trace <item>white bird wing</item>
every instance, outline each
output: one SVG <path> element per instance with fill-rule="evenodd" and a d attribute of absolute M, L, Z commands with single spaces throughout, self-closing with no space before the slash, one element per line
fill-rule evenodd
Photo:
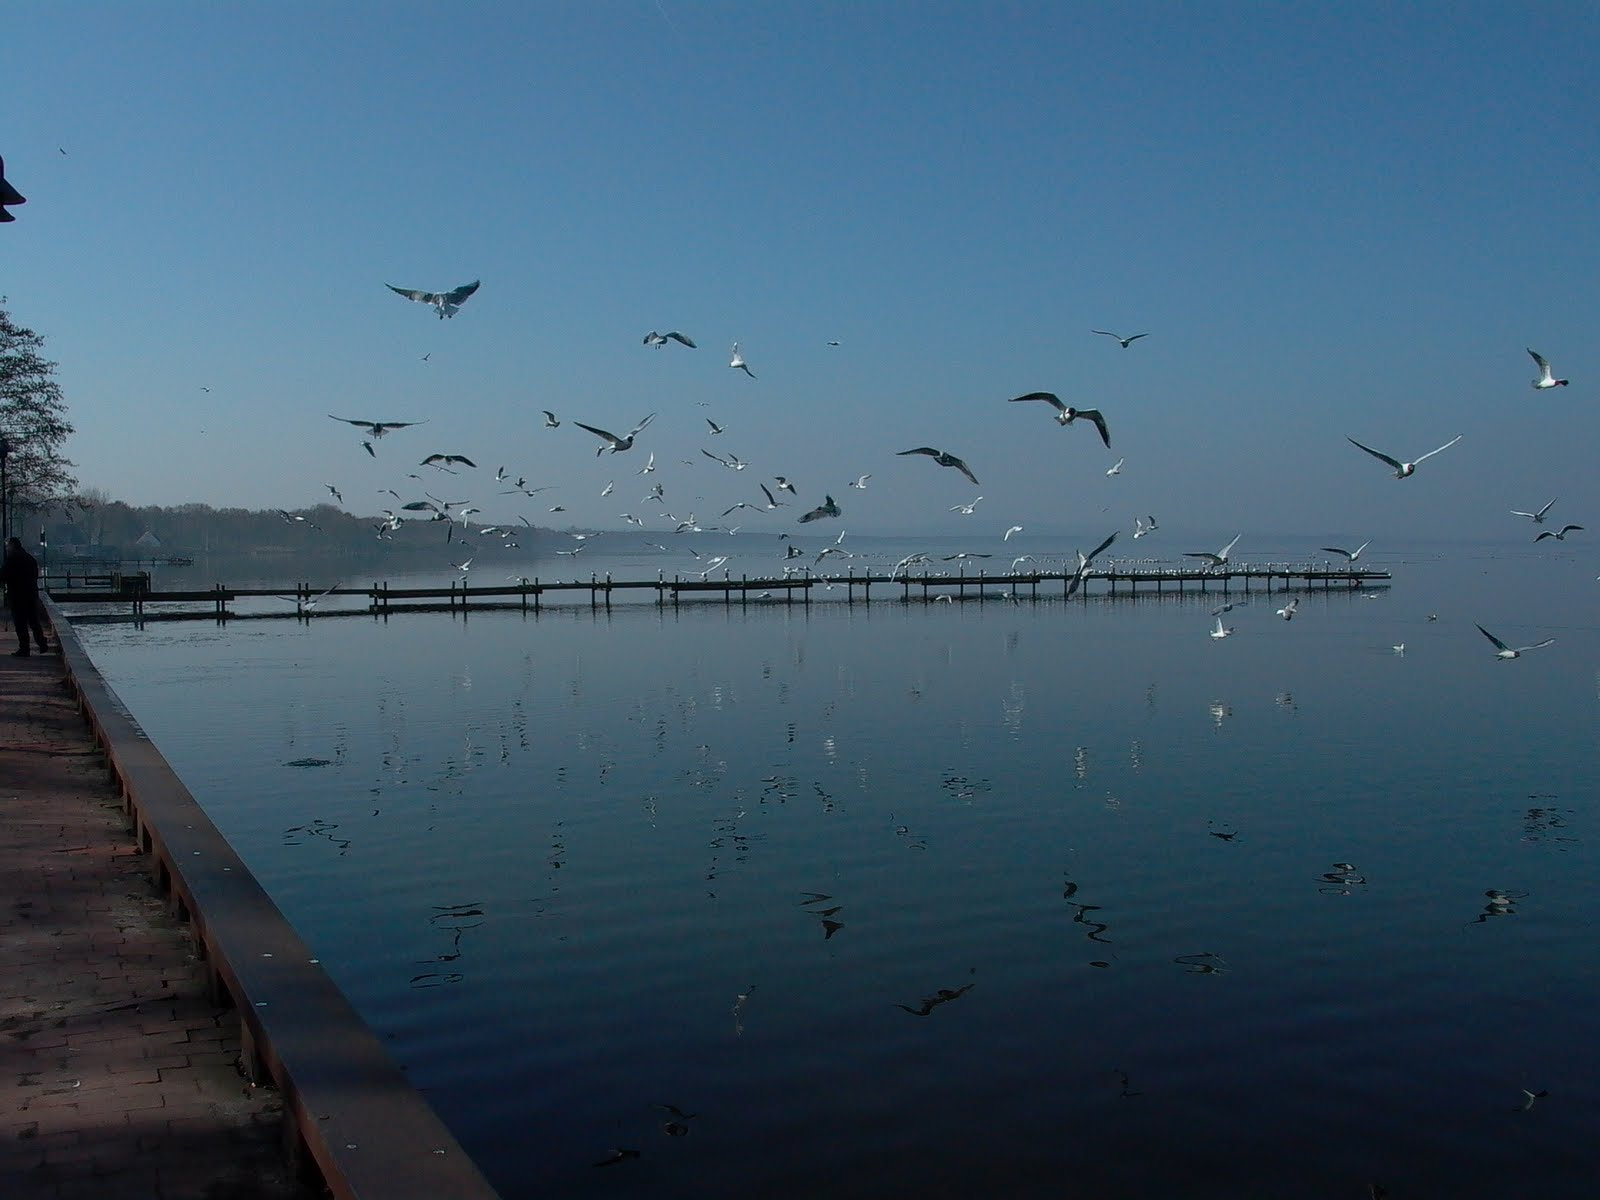
<path fill-rule="evenodd" d="M 1548 380 L 1553 378 L 1553 374 L 1551 366 L 1547 359 L 1543 356 L 1529 347 L 1527 351 L 1538 367 L 1541 373 L 1541 380 Z"/>
<path fill-rule="evenodd" d="M 1457 436 L 1441 446 L 1423 455 L 1416 459 L 1413 465 L 1419 464 L 1427 458 L 1437 454 L 1449 448 L 1455 444 L 1460 440 L 1462 435 Z"/>
<path fill-rule="evenodd" d="M 657 413 L 652 412 L 637 424 L 630 432 L 629 437 L 635 436 L 651 423 Z"/>
<path fill-rule="evenodd" d="M 1222 548 L 1218 558 L 1225 561 L 1238 541 L 1242 536 L 1242 532 L 1238 535 Z"/>
<path fill-rule="evenodd" d="M 1528 646 L 1517 648 L 1519 653 L 1525 651 L 1545 647 L 1554 643 L 1556 639 L 1552 637 L 1535 644 Z"/>

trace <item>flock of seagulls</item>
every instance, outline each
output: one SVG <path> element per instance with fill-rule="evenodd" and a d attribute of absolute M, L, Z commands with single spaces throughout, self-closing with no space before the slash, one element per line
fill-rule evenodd
<path fill-rule="evenodd" d="M 1110 426 L 1102 409 L 1073 406 L 1052 391 L 1032 391 L 1008 398 L 1010 403 L 1041 403 L 1049 406 L 1058 426 L 1067 427 L 1082 419 L 1094 426 L 1105 449 L 1111 448 Z M 440 320 L 455 316 L 480 287 L 480 280 L 440 292 L 385 286 L 407 300 L 432 306 Z M 781 474 L 758 484 L 762 499 L 741 499 L 721 511 L 724 518 L 738 511 L 771 512 L 785 506 L 778 493 L 798 494 L 794 484 Z M 594 424 L 574 420 L 569 423 L 601 439 L 595 455 L 629 452 L 657 415 L 652 411 L 622 436 Z M 1352 446 L 1383 463 L 1401 480 L 1412 477 L 1422 463 L 1458 444 L 1460 434 L 1410 461 L 1399 458 L 1347 436 Z M 974 470 L 961 455 L 934 446 L 922 445 L 896 452 L 901 457 L 922 456 L 961 475 L 975 487 L 982 486 Z M 392 432 L 427 423 L 328 416 L 355 427 L 367 436 L 361 444 L 368 454 L 376 458 L 375 444 Z M 475 507 L 430 499 L 402 506 L 406 509 L 431 511 L 430 519 L 464 523 Z M 695 350 L 699 344 L 682 330 L 651 330 L 643 335 L 642 344 L 657 351 L 670 345 Z M 1242 532 L 1217 551 L 1186 551 L 1183 557 L 1200 560 L 1208 571 L 1228 568 Z M 1067 595 L 1076 594 L 1093 561 L 1117 539 L 1114 532 L 1088 554 L 1076 552 L 1076 568 L 1069 580 Z M 1530 347 L 1527 351 L 1540 372 L 1530 386 L 1539 391 L 1569 385 L 1569 380 L 1557 377 L 1548 359 Z M 457 467 L 474 468 L 477 464 L 465 454 L 440 452 L 427 455 L 419 464 L 454 474 Z M 794 519 L 800 524 L 841 517 L 843 509 L 830 493 Z M 745 472 L 752 464 L 733 453 L 717 453 L 702 447 L 701 456 L 735 472 Z M 1372 543 L 1367 540 L 1352 550 L 1331 545 L 1320 548 L 1354 566 Z M 1567 523 L 1557 530 L 1541 530 L 1533 540 L 1565 541 L 1569 534 L 1585 530 L 1581 524 Z M 1094 328 L 1089 332 L 1114 339 L 1124 351 L 1149 333 L 1126 334 Z M 728 367 L 757 379 L 735 340 L 731 345 Z M 1137 540 L 1159 529 L 1155 516 L 1134 517 L 1132 535 Z M 1556 501 L 1552 499 L 1536 510 L 1509 510 L 1541 526 Z M 675 525 L 674 532 L 704 532 L 692 513 L 685 519 L 663 512 Z M 966 516 L 974 515 L 982 496 L 948 506 L 950 512 Z M 1235 632 L 1217 616 L 1210 636 L 1220 640 Z M 1498 657 L 1508 658 L 1549 643 L 1545 642 L 1511 651 L 1496 641 Z M 865 492 L 873 474 L 865 473 L 846 483 L 849 489 Z M 564 423 L 553 410 L 544 409 L 544 428 L 557 429 Z M 1299 602 L 1292 600 L 1276 612 L 1285 621 L 1293 620 Z M 707 435 L 722 436 L 728 427 L 706 416 Z M 656 483 L 644 501 L 666 502 L 663 485 Z M 548 488 L 529 488 L 521 477 L 510 491 L 530 495 Z M 835 545 L 817 556 L 817 563 L 830 556 L 852 557 Z M 380 538 L 398 523 L 398 515 L 385 511 L 389 521 L 379 527 Z M 1109 477 L 1120 475 L 1126 460 L 1120 458 L 1104 472 Z M 652 450 L 638 475 L 655 471 L 656 456 Z M 947 561 L 991 556 L 967 551 L 947 557 Z M 620 518 L 643 529 L 644 523 L 637 515 L 625 512 Z M 1022 531 L 1020 523 L 1006 527 L 1003 542 Z M 896 565 L 896 573 L 917 562 L 915 556 Z M 610 496 L 616 484 L 611 480 L 599 495 Z M 499 468 L 495 481 L 506 481 L 505 468 Z M 342 503 L 342 494 L 329 484 L 330 493 Z M 564 512 L 564 505 L 554 505 L 549 512 Z M 1012 565 L 1033 560 L 1025 554 Z M 727 556 L 711 560 L 721 566 Z"/>

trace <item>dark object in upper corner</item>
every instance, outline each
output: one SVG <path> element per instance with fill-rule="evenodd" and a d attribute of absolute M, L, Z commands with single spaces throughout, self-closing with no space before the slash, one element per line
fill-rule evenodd
<path fill-rule="evenodd" d="M 26 202 L 26 198 L 13 187 L 4 177 L 4 160 L 0 157 L 0 222 L 10 222 L 16 220 L 15 216 L 6 210 L 5 205 L 19 205 Z"/>

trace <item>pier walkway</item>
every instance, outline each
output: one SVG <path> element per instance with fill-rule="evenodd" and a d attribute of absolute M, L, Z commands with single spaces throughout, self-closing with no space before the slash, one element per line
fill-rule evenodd
<path fill-rule="evenodd" d="M 229 620 L 369 615 L 379 619 L 402 613 L 510 609 L 536 613 L 553 600 L 586 600 L 590 609 L 611 609 L 614 597 L 642 599 L 663 606 L 709 600 L 728 604 L 771 603 L 809 605 L 818 594 L 843 603 L 1014 600 L 1088 599 L 1095 586 L 1112 598 L 1232 591 L 1354 590 L 1389 583 L 1389 571 L 1276 564 L 1222 569 L 1117 567 L 1088 570 L 1079 581 L 1071 572 L 970 573 L 965 569 L 888 574 L 866 571 L 816 572 L 808 568 L 774 576 L 733 575 L 729 572 L 618 580 L 608 574 L 563 581 L 525 579 L 511 585 L 475 586 L 464 579 L 442 587 L 396 588 L 386 583 L 315 590 L 303 582 L 293 589 L 216 586 L 199 590 L 151 590 L 144 576 L 48 581 L 53 602 L 74 605 L 75 620 L 85 623 L 208 619 L 223 623 Z M 263 603 L 261 607 L 239 608 L 240 601 Z"/>
<path fill-rule="evenodd" d="M 192 942 L 157 892 L 89 730 L 64 684 L 62 660 L 55 654 L 18 658 L 0 653 L 0 1195 L 7 1200 L 153 1200 L 296 1200 L 317 1194 L 290 1175 L 282 1148 L 283 1105 L 275 1088 L 250 1086 L 241 1074 L 239 1022 L 213 1002 L 197 968 Z"/>

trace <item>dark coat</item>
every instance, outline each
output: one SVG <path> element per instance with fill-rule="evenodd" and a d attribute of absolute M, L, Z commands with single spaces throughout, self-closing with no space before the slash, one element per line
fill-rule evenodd
<path fill-rule="evenodd" d="M 38 584 L 40 569 L 37 560 L 25 549 L 11 549 L 6 553 L 0 565 L 0 583 L 4 584 L 7 606 L 15 610 L 30 608 L 38 603 Z"/>

